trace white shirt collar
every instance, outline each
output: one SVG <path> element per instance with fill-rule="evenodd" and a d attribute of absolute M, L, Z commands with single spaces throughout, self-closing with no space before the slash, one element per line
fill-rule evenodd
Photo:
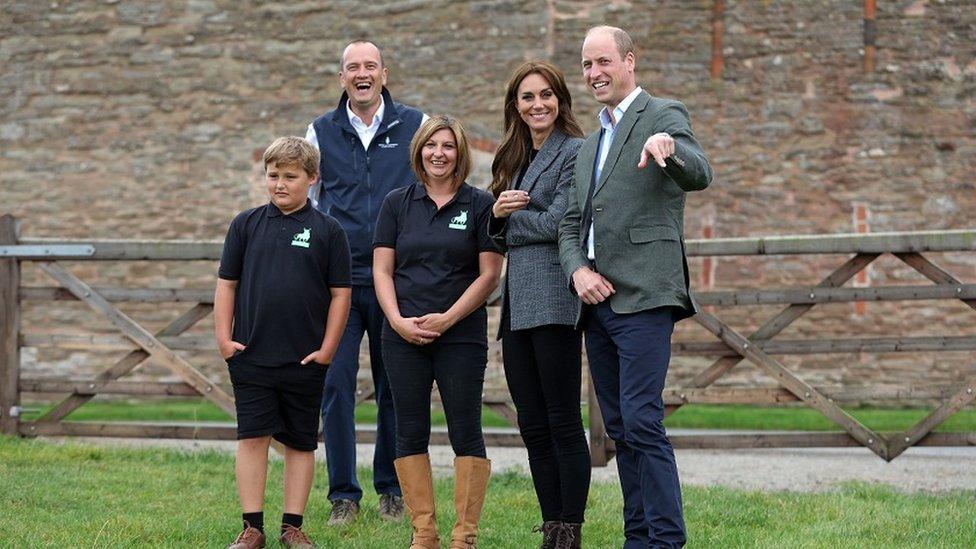
<path fill-rule="evenodd" d="M 634 90 L 617 105 L 613 110 L 613 119 L 615 122 L 612 121 L 607 107 L 603 107 L 598 116 L 601 126 L 607 129 L 612 129 L 622 118 L 625 112 L 637 97 L 643 90 L 639 85 Z"/>
<path fill-rule="evenodd" d="M 383 118 L 385 107 L 385 103 L 381 94 L 379 106 L 372 119 L 372 122 L 368 127 L 364 122 L 351 108 L 349 100 L 347 100 L 346 106 L 348 117 L 352 126 L 358 130 L 372 129 L 378 127 Z"/>

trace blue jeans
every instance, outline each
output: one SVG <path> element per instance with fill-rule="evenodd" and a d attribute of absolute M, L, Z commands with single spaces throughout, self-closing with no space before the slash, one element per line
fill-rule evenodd
<path fill-rule="evenodd" d="M 670 358 L 670 345 L 674 324 L 672 308 L 659 308 L 631 314 L 617 314 L 612 311 L 607 300 L 598 305 L 586 308 L 584 324 L 586 348 L 594 386 L 608 435 L 616 444 L 616 459 L 624 502 L 625 549 L 651 547 L 681 548 L 686 542 L 680 487 L 673 450 L 663 427 L 664 409 L 662 394 Z"/>
<path fill-rule="evenodd" d="M 339 499 L 359 501 L 363 492 L 356 477 L 356 440 L 354 411 L 356 399 L 360 346 L 364 333 L 368 334 L 370 359 L 377 409 L 376 442 L 373 461 L 375 490 L 379 494 L 402 495 L 394 467 L 395 416 L 392 399 L 381 351 L 381 332 L 384 316 L 371 286 L 354 286 L 348 323 L 341 339 L 335 356 L 326 374 L 322 404 L 323 434 L 326 452 L 329 481 L 328 499 L 333 502 Z"/>

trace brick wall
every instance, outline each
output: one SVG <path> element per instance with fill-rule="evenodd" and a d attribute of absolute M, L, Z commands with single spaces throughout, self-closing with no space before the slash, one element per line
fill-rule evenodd
<path fill-rule="evenodd" d="M 601 22 L 629 28 L 638 46 L 639 82 L 654 94 L 683 99 L 717 174 L 713 188 L 688 199 L 687 237 L 853 232 L 857 204 L 870 210 L 870 231 L 972 228 L 976 158 L 976 13 L 970 1 L 899 1 L 879 4 L 876 73 L 862 72 L 862 13 L 859 1 L 726 1 L 723 41 L 724 71 L 720 79 L 710 79 L 712 2 L 663 0 L 646 2 L 561 0 L 444 2 L 428 0 L 247 3 L 199 0 L 161 2 L 111 0 L 59 2 L 7 1 L 0 15 L 0 211 L 21 216 L 26 236 L 219 239 L 234 213 L 261 200 L 254 158 L 275 135 L 302 133 L 310 120 L 337 102 L 338 52 L 351 38 L 374 37 L 385 47 L 393 96 L 430 112 L 449 112 L 462 118 L 482 144 L 499 139 L 501 94 L 510 70 L 525 58 L 548 57 L 566 71 L 584 129 L 594 129 L 597 106 L 584 89 L 578 67 L 579 43 L 586 28 Z M 972 312 L 958 304 L 916 303 L 820 306 L 782 337 L 905 335 L 972 333 Z M 919 355 L 806 357 L 786 361 L 821 382 L 951 382 L 976 372 L 972 352 Z M 705 268 L 695 259 L 695 279 L 718 289 L 815 283 L 844 259 L 718 259 Z M 79 265 L 76 272 L 104 282 L 136 281 L 156 285 L 205 285 L 212 280 L 214 265 Z M 83 308 L 31 308 L 25 314 L 25 330 L 59 331 L 67 321 L 87 318 Z M 30 348 L 25 354 L 37 369 L 90 369 L 90 354 Z M 895 260 L 883 260 L 873 267 L 866 284 L 923 282 Z M 773 307 L 714 311 L 746 331 L 775 312 Z M 954 274 L 970 282 L 976 277 L 976 254 L 950 254 L 939 258 Z M 132 312 L 153 326 L 174 314 L 170 308 L 134 307 Z M 676 380 L 689 376 L 703 361 L 681 360 L 673 369 Z M 484 184 L 490 156 L 482 154 L 474 183 Z M 688 322 L 679 330 L 681 337 L 706 337 Z M 742 367 L 738 380 L 762 377 Z M 42 281 L 29 270 L 27 282 Z"/>

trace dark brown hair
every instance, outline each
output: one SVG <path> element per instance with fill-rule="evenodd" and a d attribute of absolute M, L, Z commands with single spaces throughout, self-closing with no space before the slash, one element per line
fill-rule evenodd
<path fill-rule="evenodd" d="M 522 120 L 517 108 L 517 97 L 518 89 L 523 80 L 531 74 L 538 74 L 548 82 L 558 101 L 558 113 L 555 123 L 555 128 L 570 136 L 583 138 L 583 133 L 572 111 L 572 99 L 563 75 L 559 69 L 549 62 L 538 60 L 524 62 L 514 72 L 507 85 L 504 102 L 504 118 L 505 134 L 492 162 L 492 181 L 489 190 L 497 197 L 513 181 L 519 172 L 529 161 L 529 149 L 532 145 L 531 135 L 527 124 Z"/>

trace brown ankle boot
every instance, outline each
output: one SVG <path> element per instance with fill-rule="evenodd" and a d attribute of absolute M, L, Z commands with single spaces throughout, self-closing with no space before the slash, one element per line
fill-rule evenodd
<path fill-rule="evenodd" d="M 559 530 L 557 539 L 554 546 L 555 549 L 581 549 L 581 523 L 568 523 L 562 522 Z"/>
<path fill-rule="evenodd" d="M 543 539 L 539 549 L 555 549 L 557 540 L 562 522 L 558 521 L 544 521 L 542 525 L 534 526 L 532 532 L 538 532 L 542 533 Z"/>
<path fill-rule="evenodd" d="M 410 516 L 413 532 L 409 549 L 439 549 L 440 545 L 437 530 L 435 514 L 435 503 L 433 487 L 431 466 L 428 454 L 417 454 L 396 459 L 394 463 L 403 496 L 404 503 Z"/>
<path fill-rule="evenodd" d="M 490 461 L 484 458 L 465 456 L 455 458 L 455 503 L 457 518 L 452 534 L 451 549 L 472 549 L 476 548 L 478 525 L 482 511 L 490 472 Z"/>

